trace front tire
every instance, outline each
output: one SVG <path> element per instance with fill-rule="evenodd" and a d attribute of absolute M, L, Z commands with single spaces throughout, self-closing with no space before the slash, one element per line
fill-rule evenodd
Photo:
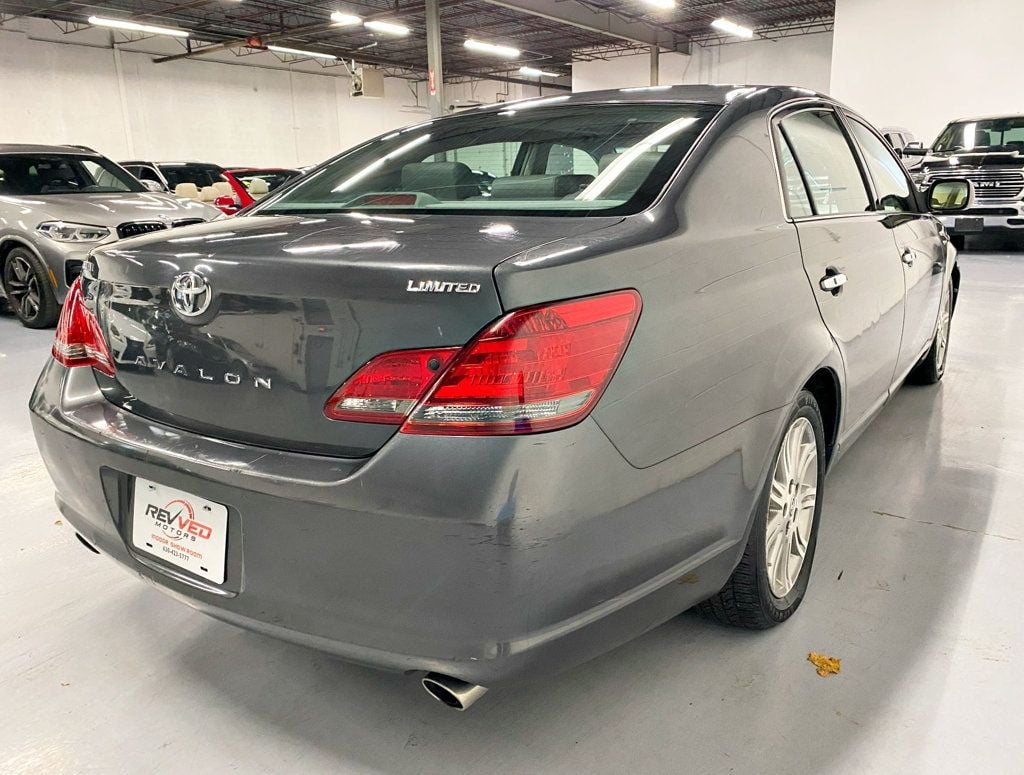
<path fill-rule="evenodd" d="M 53 326 L 56 322 L 60 311 L 60 306 L 55 294 L 46 268 L 35 254 L 25 248 L 15 248 L 8 255 L 4 266 L 2 280 L 7 301 L 10 308 L 27 328 L 45 328 Z"/>
<path fill-rule="evenodd" d="M 723 589 L 698 607 L 701 613 L 722 623 L 752 629 L 766 629 L 787 620 L 798 608 L 806 592 L 816 545 L 817 531 L 820 518 L 825 468 L 825 448 L 823 423 L 817 402 L 810 392 L 801 391 L 787 421 L 782 439 L 776 449 L 771 471 L 760 496 L 749 538 L 740 562 Z"/>

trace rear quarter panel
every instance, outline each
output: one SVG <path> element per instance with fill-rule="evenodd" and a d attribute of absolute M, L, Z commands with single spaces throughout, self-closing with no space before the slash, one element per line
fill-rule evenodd
<path fill-rule="evenodd" d="M 819 315 L 803 264 L 796 229 L 785 218 L 766 116 L 763 111 L 739 119 L 715 138 L 695 168 L 680 175 L 657 206 L 591 238 L 580 237 L 528 252 L 497 267 L 496 276 L 502 299 L 507 307 L 622 288 L 635 287 L 643 297 L 643 313 L 617 374 L 592 415 L 620 452 L 636 468 L 652 466 L 759 415 L 787 406 L 807 379 L 822 363 L 833 366 L 842 379 L 831 339 Z"/>

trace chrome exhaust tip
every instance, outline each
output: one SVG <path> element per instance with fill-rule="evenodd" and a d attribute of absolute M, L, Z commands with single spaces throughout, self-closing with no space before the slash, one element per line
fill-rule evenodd
<path fill-rule="evenodd" d="M 432 672 L 423 677 L 422 682 L 423 687 L 433 698 L 446 705 L 460 711 L 465 711 L 487 692 L 487 688 L 466 682 L 456 678 Z"/>

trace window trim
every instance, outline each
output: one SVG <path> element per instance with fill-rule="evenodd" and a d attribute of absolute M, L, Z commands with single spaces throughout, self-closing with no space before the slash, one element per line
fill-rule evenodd
<path fill-rule="evenodd" d="M 862 126 L 883 143 L 883 147 L 896 162 L 898 167 L 902 172 L 908 188 L 908 199 L 913 205 L 914 209 L 900 212 L 906 214 L 921 215 L 920 203 L 916 194 L 916 186 L 901 160 L 876 129 L 871 126 L 867 120 L 850 110 L 843 108 L 839 111 L 847 122 L 848 133 L 858 153 L 864 168 L 872 182 L 873 207 L 877 211 L 884 212 L 891 215 L 897 213 L 885 210 L 879 198 L 878 191 L 873 179 L 867 159 L 866 153 L 854 136 L 849 124 L 855 122 Z"/>
<path fill-rule="evenodd" d="M 872 179 L 868 174 L 859 146 L 854 142 L 844 116 L 838 105 L 816 100 L 806 103 L 781 105 L 769 114 L 768 118 L 780 195 L 786 215 L 786 220 L 794 223 L 845 218 L 855 218 L 867 216 L 878 217 L 877 196 Z M 790 150 L 799 169 L 814 214 L 809 216 L 794 216 L 790 210 L 789 198 L 786 193 L 784 176 L 780 159 L 778 140 L 785 138 L 781 124 L 786 119 L 804 112 L 829 112 L 833 114 L 852 154 L 868 197 L 870 209 L 856 213 L 818 214 L 815 202 L 807 186 L 806 174 L 790 143 Z"/>

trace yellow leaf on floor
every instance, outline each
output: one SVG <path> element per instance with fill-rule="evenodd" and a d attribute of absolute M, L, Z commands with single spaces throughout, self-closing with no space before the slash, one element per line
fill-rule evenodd
<path fill-rule="evenodd" d="M 841 666 L 841 659 L 824 655 L 814 652 L 810 652 L 806 659 L 814 665 L 819 676 L 826 677 L 830 675 L 839 673 Z"/>

